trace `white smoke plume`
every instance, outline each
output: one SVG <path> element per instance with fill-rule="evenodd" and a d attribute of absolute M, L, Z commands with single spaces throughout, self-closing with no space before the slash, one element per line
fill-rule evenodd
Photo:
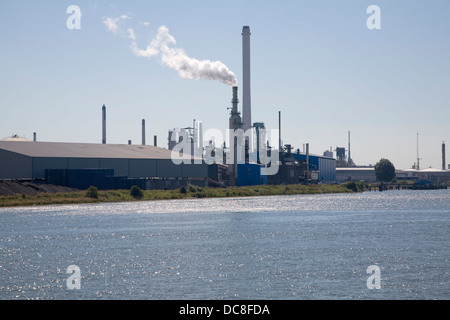
<path fill-rule="evenodd" d="M 199 60 L 188 56 L 182 48 L 171 47 L 177 44 L 174 37 L 169 33 L 169 29 L 165 26 L 160 26 L 156 35 L 146 47 L 145 49 L 140 49 L 137 45 L 136 40 L 136 36 L 133 29 L 129 28 L 127 30 L 128 38 L 132 40 L 131 48 L 134 54 L 140 57 L 151 58 L 159 56 L 162 63 L 172 69 L 177 71 L 181 78 L 201 80 L 199 79 L 218 80 L 231 86 L 237 86 L 237 79 L 235 75 L 226 65 L 219 61 Z M 109 31 L 117 35 L 118 31 L 111 22 L 115 22 L 114 18 L 108 18 L 103 20 Z"/>
<path fill-rule="evenodd" d="M 121 16 L 116 18 L 108 17 L 103 20 L 103 22 L 107 29 L 115 35 L 119 35 L 122 31 L 121 27 L 119 25 L 122 21 L 127 19 L 131 19 L 131 18 L 130 14 L 122 14 Z"/>

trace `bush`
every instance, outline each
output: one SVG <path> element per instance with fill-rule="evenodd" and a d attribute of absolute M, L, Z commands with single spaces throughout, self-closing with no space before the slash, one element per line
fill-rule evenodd
<path fill-rule="evenodd" d="M 186 187 L 182 186 L 180 189 L 180 193 L 182 194 L 186 194 L 187 192 Z"/>
<path fill-rule="evenodd" d="M 354 181 L 344 184 L 349 189 L 355 192 L 361 192 L 366 191 L 369 189 L 367 184 L 363 182 L 357 182 Z"/>
<path fill-rule="evenodd" d="M 201 187 L 196 186 L 191 184 L 189 184 L 188 187 L 188 191 L 191 193 L 202 192 L 203 190 L 203 188 Z"/>
<path fill-rule="evenodd" d="M 98 199 L 98 188 L 94 186 L 90 186 L 87 191 L 86 193 L 86 197 L 91 198 Z"/>
<path fill-rule="evenodd" d="M 142 199 L 143 195 L 143 191 L 137 186 L 132 186 L 130 190 L 130 195 L 136 199 Z"/>

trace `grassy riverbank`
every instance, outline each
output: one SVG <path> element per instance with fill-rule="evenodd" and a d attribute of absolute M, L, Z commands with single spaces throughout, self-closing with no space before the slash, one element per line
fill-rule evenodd
<path fill-rule="evenodd" d="M 216 188 L 190 186 L 183 188 L 172 190 L 142 190 L 141 197 L 132 196 L 129 190 L 99 191 L 95 190 L 95 192 L 80 191 L 61 193 L 41 193 L 32 196 L 21 194 L 6 196 L 0 196 L 0 207 L 27 206 L 43 205 L 64 204 L 96 203 L 109 202 L 144 201 L 176 199 L 202 198 L 223 197 L 240 197 L 282 195 L 309 194 L 332 193 L 346 193 L 357 192 L 366 190 L 363 184 L 359 185 L 351 184 L 350 183 L 337 185 L 269 185 L 238 187 Z"/>

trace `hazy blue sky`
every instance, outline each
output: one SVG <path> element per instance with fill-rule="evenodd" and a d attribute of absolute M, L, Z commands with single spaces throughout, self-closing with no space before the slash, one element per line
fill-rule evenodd
<path fill-rule="evenodd" d="M 242 26 L 247 25 L 251 27 L 252 91 L 252 121 L 265 121 L 267 128 L 278 128 L 278 110 L 283 114 L 283 141 L 297 148 L 308 142 L 312 153 L 321 154 L 328 148 L 347 147 L 347 131 L 352 133 L 352 158 L 359 165 L 375 164 L 382 157 L 390 159 L 397 168 L 408 168 L 416 161 L 416 133 L 419 132 L 421 166 L 441 168 L 441 142 L 446 141 L 450 151 L 450 4 L 447 0 L 413 1 L 350 0 L 346 1 L 247 1 L 243 0 L 215 1 L 29 1 L 0 1 L 0 139 L 15 134 L 31 139 L 34 131 L 40 141 L 101 142 L 101 106 L 107 105 L 107 143 L 141 143 L 141 120 L 145 117 L 147 124 L 147 143 L 153 143 L 153 135 L 158 135 L 159 146 L 167 147 L 167 133 L 170 128 L 191 126 L 193 119 L 201 120 L 205 129 L 215 128 L 225 131 L 228 124 L 232 87 L 219 81 L 182 79 L 176 71 L 163 64 L 158 57 L 147 58 L 134 55 L 128 29 L 133 28 L 136 46 L 143 51 L 156 35 L 160 26 L 166 26 L 176 41 L 174 47 L 182 48 L 190 58 L 223 62 L 242 82 Z M 368 6 L 374 4 L 381 8 L 381 30 L 369 30 L 366 25 Z M 65 24 L 69 16 L 65 11 L 69 5 L 78 5 L 81 10 L 81 29 L 69 30 Z M 122 32 L 109 32 L 104 22 L 108 18 L 113 18 Z"/>

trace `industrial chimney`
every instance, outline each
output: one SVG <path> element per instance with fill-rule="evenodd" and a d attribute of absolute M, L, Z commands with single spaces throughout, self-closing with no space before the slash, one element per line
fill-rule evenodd
<path fill-rule="evenodd" d="M 142 119 L 142 145 L 145 145 L 146 143 L 145 137 L 146 139 L 145 132 L 145 119 Z"/>
<path fill-rule="evenodd" d="M 194 119 L 194 128 L 193 130 L 194 140 L 195 156 L 200 157 L 204 156 L 203 155 L 203 135 L 202 122 Z"/>
<path fill-rule="evenodd" d="M 106 107 L 107 106 L 103 105 L 102 110 L 102 144 L 106 144 Z"/>
<path fill-rule="evenodd" d="M 278 118 L 279 126 L 278 124 L 279 129 L 278 127 L 279 135 L 279 152 L 281 156 L 282 152 L 282 148 L 281 131 L 281 111 L 279 111 L 278 114 Z"/>
<path fill-rule="evenodd" d="M 309 163 L 310 165 L 309 160 L 309 143 L 306 143 L 306 168 L 308 171 L 310 167 Z"/>
<path fill-rule="evenodd" d="M 251 35 L 249 26 L 244 26 L 242 32 L 242 36 L 243 44 L 242 42 L 243 58 L 243 86 L 242 84 L 243 92 L 243 102 L 242 107 L 243 112 L 242 116 L 243 130 L 246 131 L 251 128 L 252 121 L 251 120 L 251 94 L 250 59 L 250 35 Z"/>
<path fill-rule="evenodd" d="M 229 121 L 229 128 L 230 130 L 234 130 L 242 128 L 242 122 L 240 114 L 238 111 L 238 102 L 239 104 L 238 95 L 238 87 L 234 86 L 232 89 L 232 104 L 231 115 Z"/>
<path fill-rule="evenodd" d="M 350 131 L 348 131 L 348 161 L 347 161 L 349 166 L 353 166 L 354 164 L 354 163 L 351 157 L 351 146 L 350 135 Z"/>
<path fill-rule="evenodd" d="M 442 145 L 442 170 L 446 170 L 446 164 L 445 149 L 445 143 L 443 140 Z"/>
<path fill-rule="evenodd" d="M 242 123 L 240 114 L 238 111 L 238 87 L 234 86 L 232 89 L 232 107 L 229 120 L 229 129 L 234 132 L 238 129 L 242 129 Z M 230 150 L 232 150 L 233 160 L 232 158 L 231 163 L 228 168 L 230 176 L 230 185 L 235 186 L 237 183 L 237 160 L 238 162 L 237 153 L 238 152 L 237 145 L 238 147 L 237 137 L 233 137 L 233 141 L 230 141 Z"/>

